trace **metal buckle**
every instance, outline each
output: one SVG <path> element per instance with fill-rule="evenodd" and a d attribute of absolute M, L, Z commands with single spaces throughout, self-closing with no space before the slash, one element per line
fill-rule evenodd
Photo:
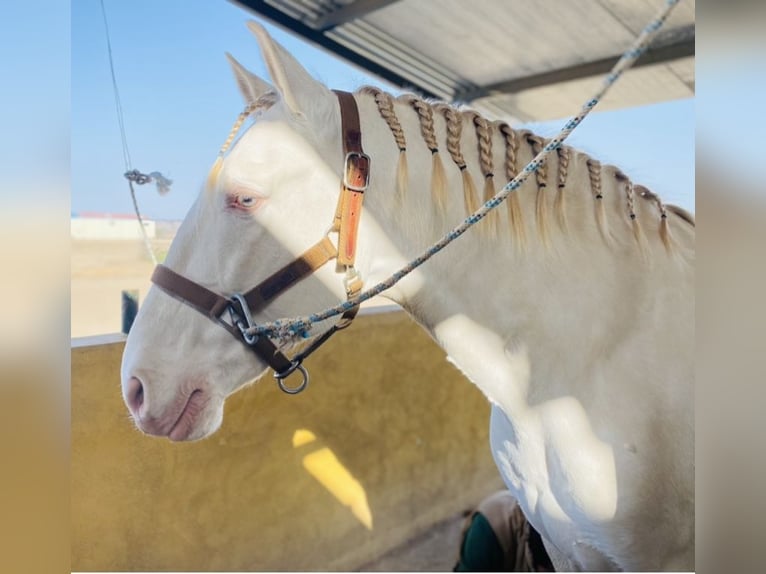
<path fill-rule="evenodd" d="M 349 152 L 346 156 L 344 163 L 343 185 L 352 191 L 363 192 L 368 188 L 370 176 L 370 158 L 367 154 L 360 152 Z"/>
<path fill-rule="evenodd" d="M 277 380 L 279 386 L 282 391 L 288 394 L 297 394 L 305 389 L 309 381 L 309 377 L 308 373 L 301 363 L 301 361 L 292 361 L 290 366 L 284 371 L 280 373 L 274 372 L 274 376 Z M 302 374 L 302 382 L 296 387 L 288 387 L 284 382 L 285 379 L 297 370 Z"/>
<path fill-rule="evenodd" d="M 250 312 L 249 307 L 244 296 L 239 293 L 235 293 L 230 298 L 230 304 L 228 308 L 231 320 L 234 325 L 238 327 L 245 342 L 249 345 L 253 345 L 258 340 L 258 336 L 246 332 L 255 325 Z M 241 317 L 238 313 L 232 304 L 238 304 L 243 316 Z M 246 324 L 243 324 L 243 317 Z"/>

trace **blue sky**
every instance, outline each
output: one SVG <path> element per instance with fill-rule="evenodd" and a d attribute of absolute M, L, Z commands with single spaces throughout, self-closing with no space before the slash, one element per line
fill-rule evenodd
<path fill-rule="evenodd" d="M 170 194 L 160 197 L 151 185 L 138 188 L 139 203 L 146 216 L 162 219 L 181 219 L 194 200 L 217 151 L 243 104 L 223 53 L 229 51 L 249 69 L 267 78 L 255 40 L 244 24 L 253 15 L 226 1 L 204 2 L 134 0 L 130 2 L 105 0 L 115 65 L 133 167 L 145 172 L 159 171 L 175 180 Z M 99 0 L 79 0 L 71 5 L 71 211 L 132 212 L 128 186 L 122 175 L 124 164 L 108 61 L 106 39 Z M 694 100 L 684 100 L 625 110 L 592 114 L 571 137 L 570 142 L 606 162 L 618 165 L 636 181 L 648 186 L 668 201 L 694 209 Z M 266 28 L 317 78 L 331 87 L 350 90 L 368 82 L 385 87 L 385 83 L 270 25 Z M 559 121 L 531 126 L 542 135 L 553 135 L 563 122 Z"/>
<path fill-rule="evenodd" d="M 68 46 L 70 31 L 68 27 L 69 7 L 67 2 L 43 0 L 39 2 L 4 2 L 0 19 L 0 69 L 2 73 L 0 92 L 0 161 L 2 172 L 0 179 L 0 199 L 3 210 L 12 205 L 22 205 L 30 197 L 46 199 L 43 207 L 39 201 L 36 209 L 51 207 L 51 203 L 62 204 L 66 201 L 66 183 L 69 178 L 69 89 L 70 75 Z"/>

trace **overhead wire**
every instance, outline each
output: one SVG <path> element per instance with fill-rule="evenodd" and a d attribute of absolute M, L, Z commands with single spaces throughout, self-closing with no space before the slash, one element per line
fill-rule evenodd
<path fill-rule="evenodd" d="M 144 174 L 133 168 L 129 148 L 122 104 L 116 77 L 110 31 L 104 1 L 100 0 L 101 10 L 104 24 L 109 64 L 116 111 L 122 146 L 122 151 L 125 170 L 123 175 L 128 181 L 132 201 L 146 250 L 154 265 L 158 263 L 139 208 L 133 183 L 141 185 L 153 181 L 157 184 L 158 192 L 162 195 L 168 192 L 172 181 L 158 172 L 152 172 L 148 174 Z"/>

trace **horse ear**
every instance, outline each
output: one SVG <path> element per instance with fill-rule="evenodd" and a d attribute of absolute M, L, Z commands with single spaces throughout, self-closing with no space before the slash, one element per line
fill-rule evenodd
<path fill-rule="evenodd" d="M 236 60 L 232 55 L 227 52 L 226 56 L 231 66 L 240 91 L 247 105 L 252 104 L 267 92 L 275 92 L 274 88 L 268 83 L 249 71 Z"/>
<path fill-rule="evenodd" d="M 319 82 L 313 79 L 309 73 L 299 64 L 297 60 L 270 36 L 263 26 L 253 21 L 249 21 L 247 25 L 256 38 L 271 77 L 284 102 L 290 111 L 296 115 L 312 115 L 319 102 L 325 101 L 326 96 L 330 95 L 329 90 Z"/>

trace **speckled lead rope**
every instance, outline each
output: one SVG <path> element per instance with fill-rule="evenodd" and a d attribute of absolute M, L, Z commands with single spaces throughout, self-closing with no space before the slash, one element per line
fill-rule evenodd
<path fill-rule="evenodd" d="M 308 337 L 312 325 L 327 319 L 341 314 L 390 288 L 468 230 L 472 226 L 483 219 L 489 212 L 503 202 L 510 193 L 518 189 L 532 173 L 536 172 L 549 154 L 557 149 L 590 112 L 625 71 L 630 68 L 646 50 L 651 39 L 662 26 L 679 0 L 666 0 L 665 4 L 655 19 L 649 23 L 605 78 L 599 91 L 583 105 L 581 111 L 567 122 L 562 129 L 523 169 L 515 178 L 508 183 L 491 199 L 423 253 L 388 278 L 360 294 L 354 301 L 347 301 L 318 313 L 290 319 L 284 318 L 254 326 L 248 330 L 250 335 L 265 335 L 281 339 L 297 336 Z"/>

